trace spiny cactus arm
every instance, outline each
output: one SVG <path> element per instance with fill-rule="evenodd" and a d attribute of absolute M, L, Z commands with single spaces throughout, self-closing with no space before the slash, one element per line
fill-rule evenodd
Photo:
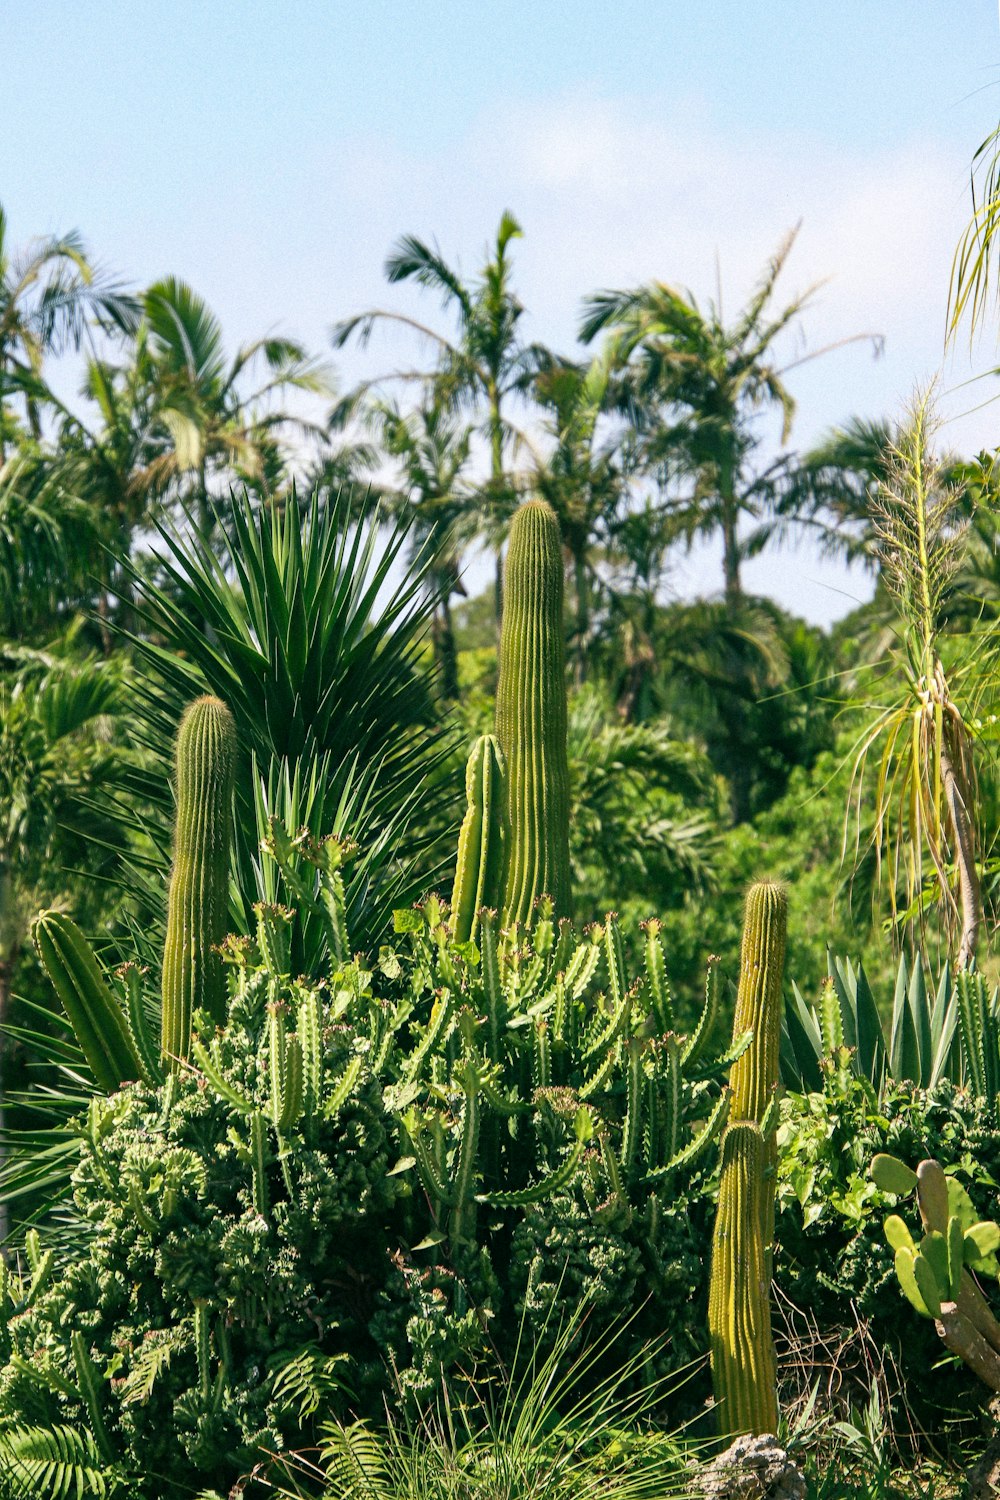
<path fill-rule="evenodd" d="M 321 1086 L 322 1029 L 319 997 L 313 990 L 303 996 L 298 1010 L 297 1025 L 303 1048 L 303 1105 L 307 1119 L 311 1119 L 319 1104 Z"/>
<path fill-rule="evenodd" d="M 693 1068 L 702 1056 L 711 1038 L 719 1011 L 721 982 L 721 964 L 719 958 L 710 954 L 707 965 L 705 999 L 697 1024 L 683 1050 L 681 1060 L 685 1069 Z M 736 1059 L 731 1059 L 722 1066 L 728 1066 Z M 749 1046 L 749 1034 L 745 1040 Z"/>
<path fill-rule="evenodd" d="M 572 1181 L 581 1162 L 588 1143 L 593 1135 L 593 1120 L 588 1110 L 581 1108 L 574 1119 L 574 1143 L 564 1162 L 538 1182 L 522 1190 L 478 1195 L 478 1201 L 496 1207 L 521 1207 L 543 1201 L 564 1188 Z"/>
<path fill-rule="evenodd" d="M 236 725 L 228 708 L 220 699 L 208 696 L 194 701 L 187 709 L 179 727 L 176 756 L 177 808 L 163 965 L 161 1044 L 171 1070 L 178 1068 L 190 1051 L 192 1013 L 201 1008 L 219 1025 L 226 1020 L 226 979 L 219 949 L 227 926 L 231 811 L 236 747 Z"/>
<path fill-rule="evenodd" d="M 456 942 L 476 941 L 479 913 L 484 908 L 495 908 L 503 897 L 507 835 L 506 768 L 499 740 L 493 735 L 483 735 L 476 742 L 469 757 L 466 772 L 467 809 L 460 832 L 456 871 L 451 903 L 451 921 Z"/>
<path fill-rule="evenodd" d="M 693 1083 L 718 1077 L 728 1069 L 731 1075 L 732 1065 L 740 1060 L 749 1049 L 753 1040 L 753 1031 L 747 1031 L 735 1037 L 731 1044 L 724 1053 L 696 1067 L 685 1065 L 685 1075 L 689 1082 Z"/>
<path fill-rule="evenodd" d="M 256 918 L 256 929 L 257 943 L 264 966 L 272 976 L 288 976 L 290 969 L 291 929 L 295 914 L 289 907 L 271 903 L 257 902 L 253 908 Z"/>
<path fill-rule="evenodd" d="M 629 1175 L 637 1157 L 642 1134 L 644 1093 L 644 1060 L 649 1045 L 638 1037 L 631 1037 L 626 1046 L 626 1111 L 622 1129 L 621 1158 L 625 1173 Z"/>
<path fill-rule="evenodd" d="M 164 1082 L 164 1074 L 160 1061 L 159 1038 L 153 1036 L 149 1017 L 145 1006 L 142 979 L 146 971 L 134 962 L 126 962 L 115 971 L 125 990 L 127 1020 L 132 1040 L 138 1055 L 144 1080 L 156 1087 Z"/>
<path fill-rule="evenodd" d="M 275 1120 L 275 1126 L 280 1136 L 297 1124 L 303 1112 L 304 1092 L 303 1048 L 299 1037 L 294 1034 L 287 1038 L 280 1110 Z"/>
<path fill-rule="evenodd" d="M 500 1041 L 507 1021 L 507 1007 L 501 972 L 497 931 L 497 913 L 484 907 L 479 914 L 479 936 L 481 955 L 481 975 L 485 999 L 488 1028 L 488 1048 L 491 1061 L 500 1061 Z"/>
<path fill-rule="evenodd" d="M 536 898 L 545 893 L 552 898 L 555 918 L 570 916 L 569 795 L 563 605 L 563 556 L 558 522 L 552 509 L 543 501 L 528 501 L 517 510 L 511 525 L 506 564 L 496 708 L 496 732 L 506 759 L 510 837 L 504 905 L 505 924 L 530 924 Z"/>
<path fill-rule="evenodd" d="M 257 1109 L 250 1114 L 249 1127 L 249 1143 L 252 1177 L 252 1200 L 255 1211 L 264 1218 L 269 1214 L 270 1202 L 267 1178 L 267 1168 L 269 1156 L 266 1125 L 263 1114 Z"/>
<path fill-rule="evenodd" d="M 674 1031 L 673 1007 L 666 972 L 665 954 L 661 937 L 662 923 L 654 917 L 640 924 L 646 935 L 644 955 L 646 976 L 657 1026 L 660 1032 Z"/>
<path fill-rule="evenodd" d="M 420 1077 L 427 1059 L 433 1055 L 454 1018 L 455 998 L 449 990 L 445 989 L 438 993 L 433 1004 L 430 1017 L 421 1039 L 414 1051 L 405 1059 L 403 1066 L 403 1077 L 411 1083 Z"/>
<path fill-rule="evenodd" d="M 536 1089 L 549 1087 L 551 1080 L 551 1036 L 548 1022 L 543 1016 L 535 1020 L 532 1030 L 532 1073 L 533 1087 Z"/>
<path fill-rule="evenodd" d="M 723 1139 L 719 1203 L 713 1239 L 709 1305 L 709 1325 L 712 1371 L 721 1433 L 732 1438 L 744 1433 L 758 1435 L 777 1432 L 776 1366 L 771 1326 L 766 1256 L 761 1229 L 762 1214 L 760 1200 L 765 1162 L 764 1143 L 756 1123 L 743 1121 L 729 1124 Z"/>
<path fill-rule="evenodd" d="M 80 1395 L 87 1412 L 92 1435 L 104 1459 L 111 1465 L 116 1461 L 117 1455 L 110 1440 L 104 1419 L 101 1385 L 101 1378 L 92 1361 L 81 1331 L 76 1329 L 71 1332 L 71 1347 Z"/>
<path fill-rule="evenodd" d="M 640 981 L 613 1000 L 613 1008 L 604 1026 L 595 1026 L 592 1037 L 586 1043 L 583 1054 L 583 1060 L 585 1064 L 595 1057 L 604 1057 L 608 1050 L 613 1048 L 628 1029 L 632 1013 L 633 1003 L 639 991 Z"/>
<path fill-rule="evenodd" d="M 25 1247 L 31 1273 L 26 1292 L 17 1312 L 22 1312 L 32 1307 L 45 1289 L 50 1279 L 55 1266 L 55 1253 L 52 1249 L 42 1250 L 37 1229 L 30 1229 L 26 1236 Z"/>
<path fill-rule="evenodd" d="M 612 912 L 607 915 L 604 925 L 604 940 L 605 956 L 609 985 L 609 994 L 614 1007 L 620 1006 L 626 993 L 627 981 L 623 943 L 616 913 Z"/>
<path fill-rule="evenodd" d="M 603 930 L 596 924 L 587 929 L 582 940 L 575 948 L 565 970 L 565 981 L 567 992 L 576 1001 L 583 996 L 593 979 L 598 967 L 601 951 L 600 946 L 603 936 Z"/>
<path fill-rule="evenodd" d="M 984 985 L 982 975 L 964 968 L 956 975 L 955 984 L 959 1013 L 959 1022 L 966 1076 L 976 1094 L 983 1098 L 994 1097 L 987 1094 L 986 1017 Z"/>
<path fill-rule="evenodd" d="M 451 1192 L 426 1142 L 424 1120 L 416 1110 L 411 1107 L 402 1118 L 402 1124 L 411 1148 L 422 1184 L 438 1215 L 443 1208 L 453 1207 Z"/>
<path fill-rule="evenodd" d="M 647 1172 L 644 1181 L 651 1182 L 665 1179 L 682 1168 L 689 1166 L 703 1154 L 725 1127 L 730 1113 L 730 1100 L 728 1091 L 724 1091 L 716 1103 L 708 1119 L 700 1131 L 682 1148 L 675 1153 L 668 1162 Z"/>
<path fill-rule="evenodd" d="M 210 1050 L 196 1035 L 192 1040 L 190 1050 L 194 1063 L 217 1094 L 240 1112 L 248 1114 L 252 1113 L 255 1107 L 252 1100 L 229 1084 L 223 1074 L 216 1051 L 217 1043 L 213 1042 Z"/>
<path fill-rule="evenodd" d="M 304 857 L 318 869 L 320 884 L 320 908 L 326 919 L 328 940 L 331 952 L 337 964 L 347 963 L 351 957 L 350 935 L 347 920 L 347 904 L 346 889 L 342 871 L 358 854 L 358 845 L 352 840 L 334 835 L 328 835 L 319 840 L 305 839 L 301 846 Z"/>
<path fill-rule="evenodd" d="M 475 1187 L 477 1158 L 481 1120 L 481 1082 L 478 1069 L 473 1061 L 467 1059 L 457 1073 L 464 1095 L 457 1162 L 449 1193 L 452 1205 L 449 1227 L 451 1242 L 455 1244 L 474 1238 L 476 1208 Z"/>
<path fill-rule="evenodd" d="M 138 1080 L 142 1075 L 140 1060 L 121 1007 L 103 976 L 96 958 L 76 924 L 67 915 L 54 911 L 44 911 L 36 917 L 32 929 L 33 941 L 40 960 L 61 1001 L 66 1014 L 99 1088 L 108 1093 L 118 1090 L 124 1082 Z"/>
<path fill-rule="evenodd" d="M 360 1076 L 364 1060 L 360 1054 L 356 1054 L 349 1061 L 339 1079 L 330 1089 L 324 1098 L 323 1111 L 326 1118 L 333 1119 L 347 1101 Z"/>

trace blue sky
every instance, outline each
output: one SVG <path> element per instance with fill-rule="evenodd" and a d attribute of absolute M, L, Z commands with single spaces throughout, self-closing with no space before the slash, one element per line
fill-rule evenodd
<path fill-rule="evenodd" d="M 0 190 L 15 240 L 76 226 L 101 260 L 140 284 L 171 271 L 192 282 L 218 313 L 233 343 L 278 328 L 324 351 L 332 322 L 373 302 L 437 316 L 414 292 L 385 288 L 380 269 L 389 246 L 405 230 L 431 237 L 470 273 L 505 206 L 524 223 L 516 276 L 535 336 L 569 351 L 584 292 L 658 277 L 713 295 L 718 257 L 726 308 L 735 309 L 786 230 L 804 222 L 783 283 L 787 295 L 829 277 L 787 355 L 866 329 L 886 335 L 886 357 L 875 364 L 862 346 L 843 350 L 790 377 L 800 408 L 793 439 L 802 445 L 848 414 L 891 415 L 941 366 L 949 259 L 967 214 L 970 155 L 1000 117 L 1000 36 L 996 0 L 849 0 L 822 8 L 796 0 L 640 0 L 513 3 L 227 3 L 1 3 Z M 817 620 L 839 614 L 865 584 L 803 552 L 769 554 L 752 565 L 747 582 Z M 944 442 L 970 450 L 1000 441 L 1000 404 L 966 415 L 997 388 L 995 380 L 957 387 L 998 360 L 992 336 L 971 353 L 964 344 L 943 366 Z M 387 340 L 334 360 L 342 385 L 400 358 L 404 345 Z M 710 551 L 679 561 L 672 585 L 682 592 L 716 587 L 717 561 Z"/>

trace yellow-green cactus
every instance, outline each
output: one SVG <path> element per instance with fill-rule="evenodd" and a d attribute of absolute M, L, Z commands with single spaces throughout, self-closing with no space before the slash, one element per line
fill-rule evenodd
<path fill-rule="evenodd" d="M 770 1287 L 773 1246 L 776 1148 L 774 1103 L 778 1084 L 782 984 L 788 905 L 783 887 L 767 881 L 753 885 L 747 895 L 741 953 L 741 970 L 734 1021 L 734 1044 L 750 1032 L 750 1042 L 735 1060 L 730 1073 L 729 1123 L 722 1140 L 722 1175 L 711 1266 L 709 1318 L 713 1381 L 723 1435 L 776 1433 L 778 1412 L 770 1307 Z"/>
<path fill-rule="evenodd" d="M 460 833 L 456 871 L 451 903 L 451 918 L 455 939 L 460 942 L 475 940 L 479 925 L 479 912 L 484 908 L 497 908 L 502 897 L 507 836 L 506 781 L 505 763 L 499 740 L 493 735 L 482 735 L 476 742 L 468 759 L 466 774 L 467 809 Z"/>
<path fill-rule="evenodd" d="M 225 935 L 227 923 L 231 811 L 236 741 L 235 722 L 225 702 L 209 695 L 194 701 L 185 712 L 179 729 L 176 754 L 177 812 L 163 964 L 161 1047 L 173 1068 L 189 1053 L 193 1010 L 200 1008 L 220 1024 L 226 1017 L 226 987 L 221 958 L 215 950 Z"/>
<path fill-rule="evenodd" d="M 769 1276 L 761 1231 L 761 1199 L 765 1190 L 765 1143 L 759 1125 L 743 1121 L 728 1125 L 722 1141 L 722 1171 L 712 1251 L 709 1309 L 709 1329 L 713 1380 L 721 1432 L 732 1437 L 744 1434 L 758 1435 L 777 1432 L 776 1366 L 771 1325 Z"/>
<path fill-rule="evenodd" d="M 504 905 L 505 921 L 530 924 L 535 901 L 544 894 L 552 898 L 554 918 L 571 916 L 569 845 L 569 789 L 563 607 L 563 562 L 558 520 L 548 503 L 529 500 L 518 509 L 511 526 L 506 565 L 496 712 L 496 732 L 506 760 L 510 838 Z"/>

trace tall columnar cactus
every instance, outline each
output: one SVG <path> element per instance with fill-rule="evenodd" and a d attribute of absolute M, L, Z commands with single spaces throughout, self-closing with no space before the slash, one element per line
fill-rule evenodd
<path fill-rule="evenodd" d="M 729 1126 L 723 1138 L 722 1175 L 712 1260 L 709 1315 L 713 1377 L 722 1431 L 728 1435 L 774 1433 L 777 1426 L 775 1366 L 770 1317 L 770 1285 L 773 1248 L 776 1153 L 773 1104 L 777 1093 L 781 1018 L 781 994 L 787 923 L 787 898 L 781 885 L 765 882 L 753 885 L 747 895 L 741 953 L 741 969 L 734 1021 L 734 1040 L 750 1031 L 752 1041 L 731 1066 Z"/>
<path fill-rule="evenodd" d="M 746 1032 L 752 1032 L 751 1045 L 733 1065 L 730 1076 L 731 1099 L 730 1122 L 750 1121 L 762 1126 L 768 1109 L 777 1094 L 782 1012 L 782 985 L 787 929 L 787 897 L 783 886 L 773 882 L 759 882 L 750 887 L 746 897 L 739 984 L 734 1019 L 734 1039 Z M 762 1229 L 768 1268 L 772 1260 L 774 1225 L 774 1187 L 777 1153 L 775 1132 L 767 1131 L 765 1141 L 765 1164 L 771 1186 L 761 1197 Z"/>
<path fill-rule="evenodd" d="M 456 941 L 465 942 L 476 938 L 479 923 L 478 914 L 481 909 L 498 907 L 502 897 L 507 838 L 506 767 L 499 741 L 494 735 L 483 735 L 476 741 L 468 760 L 466 774 L 467 809 L 460 833 L 456 871 L 451 903 L 451 920 Z"/>
<path fill-rule="evenodd" d="M 543 501 L 528 501 L 518 509 L 511 526 L 506 566 L 495 727 L 507 763 L 510 840 L 504 903 L 504 920 L 529 924 L 536 899 L 544 893 L 552 898 L 555 918 L 570 916 L 569 801 L 563 607 L 563 563 L 559 526 L 553 510 Z"/>
<path fill-rule="evenodd" d="M 125 1014 L 106 981 L 96 958 L 76 924 L 67 915 L 54 911 L 44 911 L 34 921 L 32 935 L 40 959 L 57 993 L 99 1087 L 108 1092 L 116 1091 L 124 1082 L 138 1080 L 144 1072 Z"/>
<path fill-rule="evenodd" d="M 765 1142 L 760 1127 L 749 1120 L 728 1125 L 722 1141 L 722 1171 L 713 1242 L 709 1305 L 709 1327 L 713 1380 L 721 1430 L 730 1436 L 776 1433 L 778 1423 L 775 1358 L 771 1326 L 769 1275 L 761 1226 L 763 1196 L 772 1189 L 765 1180 Z"/>
<path fill-rule="evenodd" d="M 185 712 L 179 729 L 176 754 L 177 810 L 162 981 L 162 1050 L 174 1067 L 190 1048 L 192 1012 L 199 1007 L 220 1023 L 225 1020 L 226 990 L 222 962 L 215 948 L 225 936 L 227 921 L 231 808 L 236 744 L 235 722 L 227 706 L 218 698 L 207 696 L 194 701 Z"/>

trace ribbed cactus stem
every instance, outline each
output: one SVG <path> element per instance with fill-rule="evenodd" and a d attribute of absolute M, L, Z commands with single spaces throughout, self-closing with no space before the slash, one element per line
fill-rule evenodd
<path fill-rule="evenodd" d="M 140 1060 L 129 1030 L 125 1015 L 107 983 L 96 958 L 76 924 L 67 916 L 55 911 L 39 913 L 33 925 L 32 936 L 40 959 L 58 995 L 99 1088 L 106 1092 L 114 1092 L 125 1082 L 139 1079 L 142 1075 Z"/>
<path fill-rule="evenodd" d="M 220 1024 L 226 1019 L 226 989 L 222 961 L 215 949 L 222 941 L 227 927 L 230 830 L 236 739 L 235 722 L 226 704 L 210 695 L 194 701 L 183 715 L 178 735 L 176 756 L 177 808 L 162 983 L 162 1049 L 174 1068 L 190 1049 L 192 1011 L 202 1009 Z"/>
<path fill-rule="evenodd" d="M 730 1074 L 731 1101 L 730 1122 L 750 1121 L 760 1126 L 777 1091 L 782 1013 L 782 986 L 787 928 L 787 895 L 782 885 L 772 882 L 760 882 L 751 886 L 746 897 L 739 984 L 734 1019 L 734 1039 L 748 1031 L 753 1032 L 750 1046 L 733 1065 Z M 776 1135 L 771 1131 L 765 1141 L 765 1166 L 768 1186 L 761 1198 L 762 1230 L 768 1267 L 772 1259 L 774 1228 L 774 1191 L 777 1154 Z"/>
<path fill-rule="evenodd" d="M 563 606 L 563 562 L 559 528 L 554 512 L 543 501 L 528 501 L 517 510 L 511 526 L 506 565 L 495 727 L 506 760 L 510 838 L 504 904 L 504 921 L 530 924 L 535 900 L 544 893 L 552 898 L 555 919 L 570 916 L 569 800 Z"/>
<path fill-rule="evenodd" d="M 721 1434 L 732 1437 L 744 1434 L 758 1435 L 777 1432 L 776 1364 L 771 1327 L 769 1276 L 761 1226 L 761 1196 L 764 1185 L 765 1145 L 759 1126 L 747 1121 L 731 1124 L 724 1132 L 719 1200 L 713 1240 L 709 1302 L 709 1329 L 713 1379 Z"/>
<path fill-rule="evenodd" d="M 455 880 L 451 899 L 451 920 L 455 938 L 461 943 L 476 939 L 479 923 L 478 913 L 484 908 L 497 908 L 502 898 L 507 837 L 506 770 L 500 742 L 494 735 L 482 735 L 476 742 L 468 759 L 466 773 L 467 809 L 460 832 Z"/>

